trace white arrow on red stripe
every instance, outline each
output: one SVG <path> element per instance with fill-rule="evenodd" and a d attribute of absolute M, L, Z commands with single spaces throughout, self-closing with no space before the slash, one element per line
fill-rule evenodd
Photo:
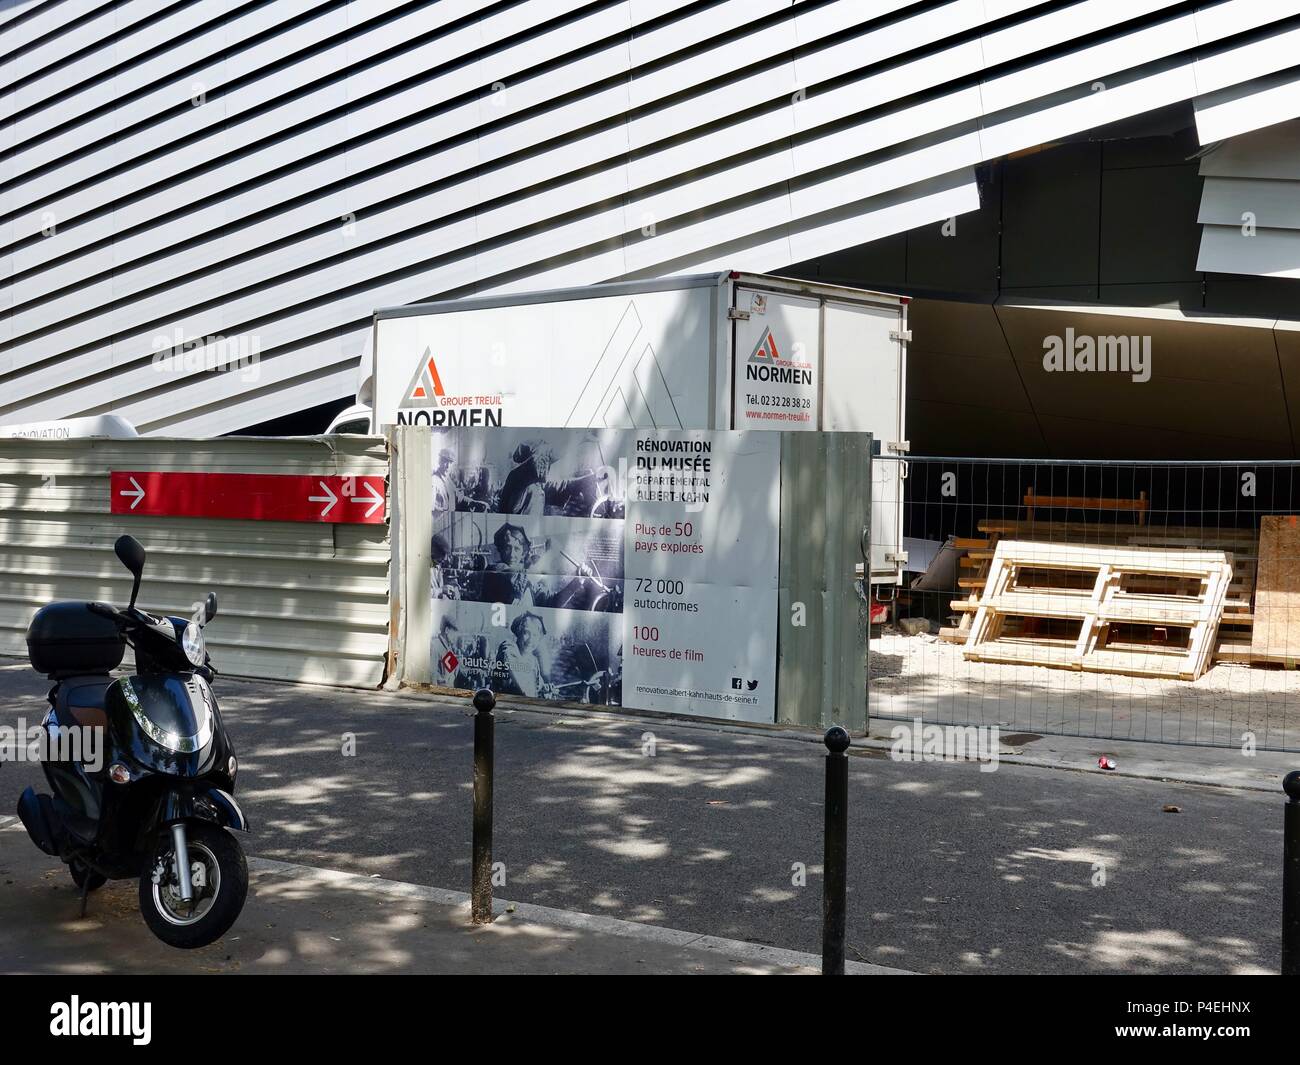
<path fill-rule="evenodd" d="M 309 496 L 307 501 L 314 502 L 322 502 L 327 504 L 321 512 L 320 517 L 326 517 L 337 501 L 338 497 L 334 494 L 324 481 L 319 481 L 320 488 L 327 494 L 324 496 Z"/>
<path fill-rule="evenodd" d="M 133 476 L 129 477 L 130 482 L 134 488 L 134 492 L 127 490 L 120 490 L 118 495 L 133 499 L 129 509 L 133 510 L 137 507 L 146 494 L 144 490 Z"/>
<path fill-rule="evenodd" d="M 354 496 L 349 500 L 354 503 L 370 504 L 364 515 L 368 519 L 384 502 L 384 497 L 382 493 L 377 492 L 373 484 L 368 481 L 364 483 L 364 487 L 369 494 L 369 499 L 362 496 Z"/>

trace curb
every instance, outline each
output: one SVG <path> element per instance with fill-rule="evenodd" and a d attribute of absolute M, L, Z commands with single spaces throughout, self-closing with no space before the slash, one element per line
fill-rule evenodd
<path fill-rule="evenodd" d="M 820 971 L 821 957 L 813 954 L 602 916 L 494 899 L 493 914 L 511 923 L 525 923 L 630 939 L 687 949 L 706 951 L 732 960 Z M 353 891 L 426 901 L 469 911 L 470 897 L 467 893 L 260 858 L 249 857 L 249 871 L 271 876 L 303 879 Z M 860 962 L 845 962 L 846 975 L 917 975 L 908 971 Z"/>

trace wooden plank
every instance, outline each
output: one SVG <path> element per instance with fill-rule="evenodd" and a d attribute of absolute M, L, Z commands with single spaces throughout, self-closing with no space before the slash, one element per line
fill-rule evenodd
<path fill-rule="evenodd" d="M 1028 516 L 1032 519 L 1035 507 L 1057 508 L 1071 510 L 1093 510 L 1111 512 L 1131 512 L 1135 514 L 1138 526 L 1144 525 L 1150 505 L 1145 489 L 1141 491 L 1137 499 L 1065 496 L 1039 496 L 1031 486 L 1024 497 L 1024 505 Z"/>
<path fill-rule="evenodd" d="M 1259 547 L 1259 561 L 1255 592 L 1255 620 L 1252 630 L 1252 661 L 1285 663 L 1300 658 L 1300 520 L 1295 516 L 1268 515 L 1262 518 Z"/>
<path fill-rule="evenodd" d="M 1088 510 L 1117 511 L 1144 511 L 1149 508 L 1146 500 L 1133 500 L 1096 497 L 1042 496 L 1033 495 L 1032 490 L 1025 498 L 1025 506 Z"/>
<path fill-rule="evenodd" d="M 1215 661 L 1236 662 L 1249 662 L 1251 657 L 1251 642 L 1243 640 L 1220 639 L 1214 654 Z"/>
<path fill-rule="evenodd" d="M 1011 570 L 999 554 L 991 563 L 986 585 L 986 594 L 982 596 L 977 610 L 972 618 L 968 633 L 966 647 L 972 647 L 981 641 L 989 639 L 993 634 L 990 628 L 993 616 L 984 601 L 1002 594 L 1011 575 Z"/>
<path fill-rule="evenodd" d="M 1227 564 L 1222 551 L 1160 550 L 1129 548 L 1121 546 L 1055 543 L 1039 541 L 1003 541 L 997 549 L 1000 554 L 1008 545 L 1012 553 L 1003 557 L 1012 558 L 1016 564 L 1052 569 L 1070 569 L 1087 570 L 1107 565 L 1114 569 L 1137 573 L 1194 576 L 1202 575 L 1219 564 Z"/>
<path fill-rule="evenodd" d="M 987 558 L 981 558 L 976 565 L 974 583 L 968 586 L 967 608 L 958 610 L 959 620 L 953 638 L 955 642 L 965 642 L 978 609 L 979 593 L 983 589 L 992 559 L 991 551 Z M 974 538 L 956 538 L 955 542 L 961 550 L 969 551 L 973 549 L 994 548 L 999 537 L 994 534 L 982 539 Z M 963 582 L 959 579 L 959 588 Z M 963 557 L 962 564 L 966 565 Z"/>
<path fill-rule="evenodd" d="M 1103 543 L 1127 543 L 1131 546 L 1191 546 L 1203 549 L 1221 548 L 1239 551 L 1244 558 L 1253 559 L 1258 540 L 1254 530 L 1223 526 L 1155 526 L 1139 528 L 1129 525 L 986 518 L 978 522 L 978 531 L 1015 539 Z"/>
<path fill-rule="evenodd" d="M 1116 650 L 1110 648 L 1092 651 L 1084 658 L 1082 668 L 1086 672 L 1110 673 L 1123 675 L 1172 679 L 1195 679 L 1195 675 L 1186 666 L 1188 655 L 1183 649 L 1158 649 L 1154 647 L 1140 651 L 1130 649 Z"/>
<path fill-rule="evenodd" d="M 1090 613 L 1092 590 L 1081 590 L 1076 593 L 1048 591 L 1043 592 L 1019 591 L 1009 591 L 1000 595 L 983 597 L 979 603 L 998 613 L 1020 616 L 1081 620 Z"/>
<path fill-rule="evenodd" d="M 1034 640 L 1001 639 L 980 644 L 964 653 L 968 660 L 1012 664 L 1034 665 L 1061 668 L 1071 668 L 1075 649 L 1075 641 L 1066 641 L 1042 639 Z"/>

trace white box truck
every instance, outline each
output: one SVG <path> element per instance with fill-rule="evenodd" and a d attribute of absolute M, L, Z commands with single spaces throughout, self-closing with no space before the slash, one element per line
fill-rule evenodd
<path fill-rule="evenodd" d="M 330 431 L 382 432 L 384 425 L 408 423 L 450 426 L 609 427 L 871 431 L 879 454 L 893 457 L 905 452 L 906 297 L 764 275 L 732 271 L 404 306 L 376 311 L 368 381 L 365 366 L 357 406 L 339 415 Z M 902 458 L 874 463 L 872 584 L 898 583 L 902 573 Z"/>

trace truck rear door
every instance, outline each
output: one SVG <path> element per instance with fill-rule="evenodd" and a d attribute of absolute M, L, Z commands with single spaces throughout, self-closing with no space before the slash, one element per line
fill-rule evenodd
<path fill-rule="evenodd" d="M 874 583 L 894 583 L 902 577 L 902 502 L 906 468 L 900 452 L 904 445 L 905 341 L 905 313 L 902 305 L 877 305 L 827 300 L 823 306 L 823 372 L 821 428 L 828 431 L 869 431 L 874 434 L 877 458 L 873 463 L 871 571 Z"/>
<path fill-rule="evenodd" d="M 737 286 L 734 307 L 739 316 L 734 319 L 731 428 L 738 429 L 813 430 L 820 428 L 818 367 L 821 347 L 820 300 L 804 296 Z"/>
<path fill-rule="evenodd" d="M 900 456 L 904 445 L 905 319 L 904 304 L 883 298 L 880 302 L 844 300 L 811 292 L 793 293 L 737 283 L 731 310 L 733 333 L 730 426 L 735 429 L 861 431 L 873 432 L 879 461 L 873 462 L 873 495 L 871 573 L 873 583 L 898 583 L 902 574 L 902 499 L 906 467 Z"/>

